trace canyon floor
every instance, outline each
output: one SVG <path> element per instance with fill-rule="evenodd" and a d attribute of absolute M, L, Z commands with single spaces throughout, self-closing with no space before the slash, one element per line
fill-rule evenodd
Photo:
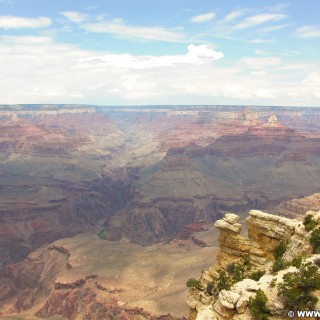
<path fill-rule="evenodd" d="M 14 265 L 11 269 L 20 286 L 17 300 L 9 300 L 1 309 L 1 313 L 11 312 L 17 308 L 19 299 L 27 294 L 32 301 L 32 305 L 27 314 L 35 314 L 44 305 L 50 305 L 51 310 L 58 310 L 60 305 L 55 305 L 57 299 L 54 294 L 59 295 L 77 288 L 84 290 L 88 288 L 96 295 L 99 301 L 107 301 L 112 297 L 116 303 L 129 309 L 142 308 L 155 315 L 172 313 L 180 318 L 187 314 L 186 300 L 187 296 L 186 283 L 189 278 L 199 276 L 201 271 L 209 267 L 215 262 L 215 258 L 218 248 L 216 247 L 218 232 L 213 226 L 206 226 L 205 231 L 193 233 L 193 239 L 184 240 L 174 239 L 166 243 L 159 243 L 151 246 L 143 247 L 137 244 L 114 242 L 100 239 L 96 234 L 84 233 L 71 238 L 61 239 L 39 249 L 30 254 L 27 261 Z M 30 290 L 33 286 L 30 276 L 25 274 L 32 268 L 33 276 L 40 279 L 37 289 Z M 44 264 L 39 272 L 34 271 L 44 260 Z M 67 318 L 75 316 L 66 309 Z M 202 246 L 195 245 L 196 239 L 201 241 Z M 52 315 L 49 310 L 43 316 L 47 317 Z M 48 281 L 48 273 L 55 275 Z M 57 264 L 60 258 L 63 262 Z"/>

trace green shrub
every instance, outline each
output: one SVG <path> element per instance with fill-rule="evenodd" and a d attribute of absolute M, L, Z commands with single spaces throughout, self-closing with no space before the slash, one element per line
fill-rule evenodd
<path fill-rule="evenodd" d="M 300 256 L 301 257 L 297 257 L 292 260 L 291 265 L 299 269 L 301 267 L 302 261 L 302 257 Z"/>
<path fill-rule="evenodd" d="M 242 263 L 246 270 L 250 269 L 251 267 L 251 262 L 250 257 L 249 255 L 245 255 L 241 257 L 241 259 Z"/>
<path fill-rule="evenodd" d="M 218 270 L 218 278 L 216 279 L 217 289 L 220 293 L 221 290 L 228 290 L 231 288 L 232 284 L 232 282 L 229 275 L 224 271 L 222 270 Z"/>
<path fill-rule="evenodd" d="M 273 278 L 271 282 L 270 283 L 270 287 L 272 287 L 272 288 L 276 286 L 276 278 Z"/>
<path fill-rule="evenodd" d="M 266 296 L 263 291 L 260 289 L 258 290 L 257 290 L 255 298 L 250 297 L 249 302 L 249 307 L 252 317 L 256 320 L 265 320 L 269 319 L 270 313 L 270 312 L 266 306 L 267 300 L 268 300 Z"/>
<path fill-rule="evenodd" d="M 283 297 L 285 307 L 290 310 L 303 310 L 314 309 L 318 299 L 310 293 L 314 290 L 320 290 L 320 274 L 318 271 L 318 267 L 310 263 L 301 267 L 297 272 L 285 274 L 283 278 L 283 282 L 278 285 L 278 295 Z"/>
<path fill-rule="evenodd" d="M 211 282 L 210 284 L 209 282 L 206 288 L 206 290 L 207 294 L 212 295 L 213 293 L 214 285 L 215 284 Z"/>
<path fill-rule="evenodd" d="M 229 263 L 228 265 L 227 263 L 225 270 L 230 274 L 232 274 L 235 270 L 235 263 Z"/>
<path fill-rule="evenodd" d="M 100 230 L 97 234 L 97 235 L 100 239 L 105 240 L 106 239 L 105 236 L 105 230 L 104 229 Z"/>
<path fill-rule="evenodd" d="M 282 258 L 282 257 L 284 254 L 287 248 L 286 244 L 282 239 L 277 246 L 274 251 L 274 255 L 275 259 L 277 259 Z"/>
<path fill-rule="evenodd" d="M 283 259 L 279 258 L 275 260 L 273 265 L 272 268 L 272 272 L 275 273 L 286 268 L 287 266 L 287 265 Z"/>
<path fill-rule="evenodd" d="M 248 273 L 248 278 L 253 279 L 251 280 L 259 281 L 261 277 L 265 274 L 265 271 L 259 270 L 254 272 L 253 272 L 249 274 Z"/>
<path fill-rule="evenodd" d="M 308 231 L 312 230 L 317 226 L 317 222 L 313 219 L 312 215 L 308 215 L 306 216 L 305 217 L 303 223 L 305 227 L 306 231 Z"/>
<path fill-rule="evenodd" d="M 240 264 L 235 264 L 235 267 L 233 273 L 230 275 L 232 279 L 232 282 L 235 283 L 240 281 L 244 279 L 244 266 Z"/>
<path fill-rule="evenodd" d="M 231 263 L 226 266 L 225 270 L 221 269 L 217 271 L 219 276 L 216 276 L 214 280 L 211 284 L 207 286 L 206 292 L 217 297 L 220 291 L 224 289 L 229 290 L 233 284 L 240 281 L 244 279 L 248 273 L 251 267 L 251 264 L 249 254 L 241 258 L 239 262 L 235 263 Z"/>
<path fill-rule="evenodd" d="M 317 254 L 320 253 L 320 228 L 318 228 L 312 232 L 311 235 L 310 239 L 310 243 L 313 248 L 313 253 Z"/>
<path fill-rule="evenodd" d="M 189 278 L 186 283 L 186 286 L 190 288 L 199 288 L 200 286 L 200 282 L 194 278 Z"/>

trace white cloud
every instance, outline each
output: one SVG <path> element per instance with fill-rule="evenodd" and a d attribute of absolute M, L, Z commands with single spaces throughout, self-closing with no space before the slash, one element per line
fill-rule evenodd
<path fill-rule="evenodd" d="M 213 20 L 215 16 L 215 13 L 213 12 L 209 12 L 207 13 L 195 16 L 192 17 L 190 21 L 193 23 L 201 23 Z"/>
<path fill-rule="evenodd" d="M 184 64 L 198 65 L 209 64 L 224 57 L 223 53 L 212 49 L 206 45 L 193 45 L 189 45 L 187 54 L 183 55 L 146 56 L 135 56 L 128 54 L 102 54 L 79 59 L 75 68 L 105 68 L 110 66 L 125 69 L 133 69 L 137 70 L 142 69 L 147 69 L 163 67 L 167 67 Z"/>
<path fill-rule="evenodd" d="M 287 23 L 289 24 L 284 24 L 272 26 L 267 27 L 259 29 L 259 30 L 257 31 L 266 33 L 275 31 L 280 30 L 286 28 L 290 26 L 292 26 L 292 24 L 291 24 Z"/>
<path fill-rule="evenodd" d="M 222 52 L 218 52 L 210 48 L 209 46 L 205 45 L 189 45 L 188 48 L 188 54 L 193 57 L 197 59 L 209 59 L 209 61 L 212 61 L 220 59 L 224 57 L 224 55 Z"/>
<path fill-rule="evenodd" d="M 189 45 L 186 54 L 154 56 L 148 55 L 114 54 L 104 51 L 86 50 L 70 45 L 56 43 L 47 37 L 6 36 L 0 38 L 0 80 L 2 87 L 0 103 L 81 103 L 109 105 L 142 104 L 255 104 L 312 104 L 319 90 L 318 80 L 320 72 L 312 73 L 302 82 L 303 77 L 293 77 L 292 72 L 305 75 L 305 69 L 282 71 L 277 64 L 284 66 L 285 62 L 276 57 L 272 60 L 254 60 L 250 57 L 240 61 L 232 68 L 213 62 L 222 58 L 223 53 L 214 50 L 206 45 Z M 292 97 L 292 91 L 296 91 L 296 96 Z"/>
<path fill-rule="evenodd" d="M 262 76 L 266 75 L 266 72 L 264 71 L 251 71 L 250 74 L 258 76 Z"/>
<path fill-rule="evenodd" d="M 128 25 L 118 20 L 114 20 L 110 22 L 100 22 L 83 24 L 81 27 L 86 30 L 91 32 L 100 33 L 113 34 L 111 35 L 132 39 L 155 40 L 161 41 L 172 42 L 177 42 L 181 41 L 185 38 L 181 33 L 174 31 L 169 30 L 165 28 L 159 27 L 145 27 Z"/>
<path fill-rule="evenodd" d="M 0 37 L 3 42 L 18 45 L 16 44 L 34 45 L 47 44 L 52 43 L 52 39 L 50 37 L 44 36 L 33 36 L 29 35 L 21 37 L 13 36 L 9 36 L 5 35 Z"/>
<path fill-rule="evenodd" d="M 50 26 L 52 22 L 50 18 L 46 17 L 33 18 L 29 18 L 13 16 L 0 16 L 0 28 L 5 29 L 13 29 L 32 28 L 30 29 L 42 28 Z"/>
<path fill-rule="evenodd" d="M 88 19 L 88 15 L 79 12 L 73 11 L 69 11 L 65 12 L 62 12 L 61 14 L 71 21 L 75 23 L 80 23 Z"/>
<path fill-rule="evenodd" d="M 162 27 L 155 26 L 151 27 L 145 26 L 140 26 L 130 25 L 124 22 L 122 18 L 114 19 L 109 21 L 105 21 L 101 19 L 94 19 L 97 21 L 89 22 L 87 21 L 90 17 L 84 14 L 77 12 L 63 12 L 62 14 L 71 21 L 77 24 L 81 28 L 85 30 L 90 32 L 99 33 L 110 34 L 117 37 L 125 38 L 135 40 L 139 39 L 142 40 L 152 40 L 170 42 L 178 42 L 186 40 L 182 33 Z"/>
<path fill-rule="evenodd" d="M 173 82 L 168 80 L 175 78 L 175 73 L 180 74 L 186 68 L 194 69 L 211 66 L 212 62 L 223 57 L 223 53 L 215 51 L 206 45 L 189 45 L 187 52 L 183 55 L 145 56 L 134 56 L 130 54 L 117 54 L 81 49 L 71 45 L 56 44 L 48 37 L 16 36 L 6 36 L 1 38 L 0 51 L 1 56 L 0 65 L 0 80 L 3 84 L 2 91 L 7 93 L 2 95 L 0 103 L 9 102 L 15 103 L 30 102 L 42 102 L 49 101 L 67 103 L 82 101 L 86 99 L 92 103 L 106 104 L 109 98 L 121 100 L 151 99 L 164 96 L 172 90 Z"/>
<path fill-rule="evenodd" d="M 320 36 L 320 27 L 309 26 L 306 26 L 296 29 L 295 34 L 297 37 L 305 39 L 314 38 L 319 38 Z"/>
<path fill-rule="evenodd" d="M 223 19 L 224 22 L 229 22 L 233 21 L 238 18 L 244 15 L 247 12 L 244 10 L 236 10 L 234 11 L 233 11 L 226 15 Z"/>
<path fill-rule="evenodd" d="M 289 63 L 279 68 L 282 70 L 311 70 L 315 68 L 315 65 L 311 63 L 303 62 L 303 61 L 301 62 Z"/>
<path fill-rule="evenodd" d="M 287 16 L 286 14 L 274 13 L 267 13 L 263 14 L 259 14 L 246 18 L 245 20 L 238 24 L 234 27 L 236 30 L 240 30 L 249 28 L 257 26 L 263 24 L 267 22 L 272 22 L 281 20 L 286 18 Z"/>
<path fill-rule="evenodd" d="M 250 69 L 254 69 L 254 70 L 267 68 L 271 67 L 275 67 L 280 65 L 282 61 L 281 62 L 281 58 L 277 57 L 246 57 L 241 59 L 240 58 L 239 64 L 243 67 Z"/>
<path fill-rule="evenodd" d="M 304 79 L 303 80 L 300 85 L 294 88 L 290 91 L 290 95 L 294 98 L 296 99 L 303 98 L 309 98 L 310 96 L 318 100 L 316 101 L 319 101 L 320 97 L 320 73 L 313 71 L 311 72 L 310 72 L 308 76 Z"/>

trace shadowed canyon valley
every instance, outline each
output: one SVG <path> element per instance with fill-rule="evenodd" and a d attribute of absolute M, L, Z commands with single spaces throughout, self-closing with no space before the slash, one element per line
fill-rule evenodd
<path fill-rule="evenodd" d="M 285 217 L 300 219 L 307 210 L 318 210 L 320 202 L 319 192 L 320 176 L 320 108 L 281 107 L 209 106 L 177 106 L 107 107 L 64 105 L 5 105 L 0 107 L 0 312 L 1 319 L 182 319 L 188 316 L 186 281 L 213 265 L 218 249 L 218 232 L 212 224 L 229 212 L 236 213 L 242 222 L 250 209 L 263 210 Z"/>

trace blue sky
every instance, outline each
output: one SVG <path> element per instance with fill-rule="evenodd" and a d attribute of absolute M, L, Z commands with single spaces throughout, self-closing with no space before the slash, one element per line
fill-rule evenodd
<path fill-rule="evenodd" d="M 0 0 L 0 80 L 2 85 L 0 103 L 65 103 L 111 105 L 180 104 L 290 105 L 320 106 L 320 4 L 318 0 L 273 1 L 153 0 L 65 1 L 39 0 Z"/>

